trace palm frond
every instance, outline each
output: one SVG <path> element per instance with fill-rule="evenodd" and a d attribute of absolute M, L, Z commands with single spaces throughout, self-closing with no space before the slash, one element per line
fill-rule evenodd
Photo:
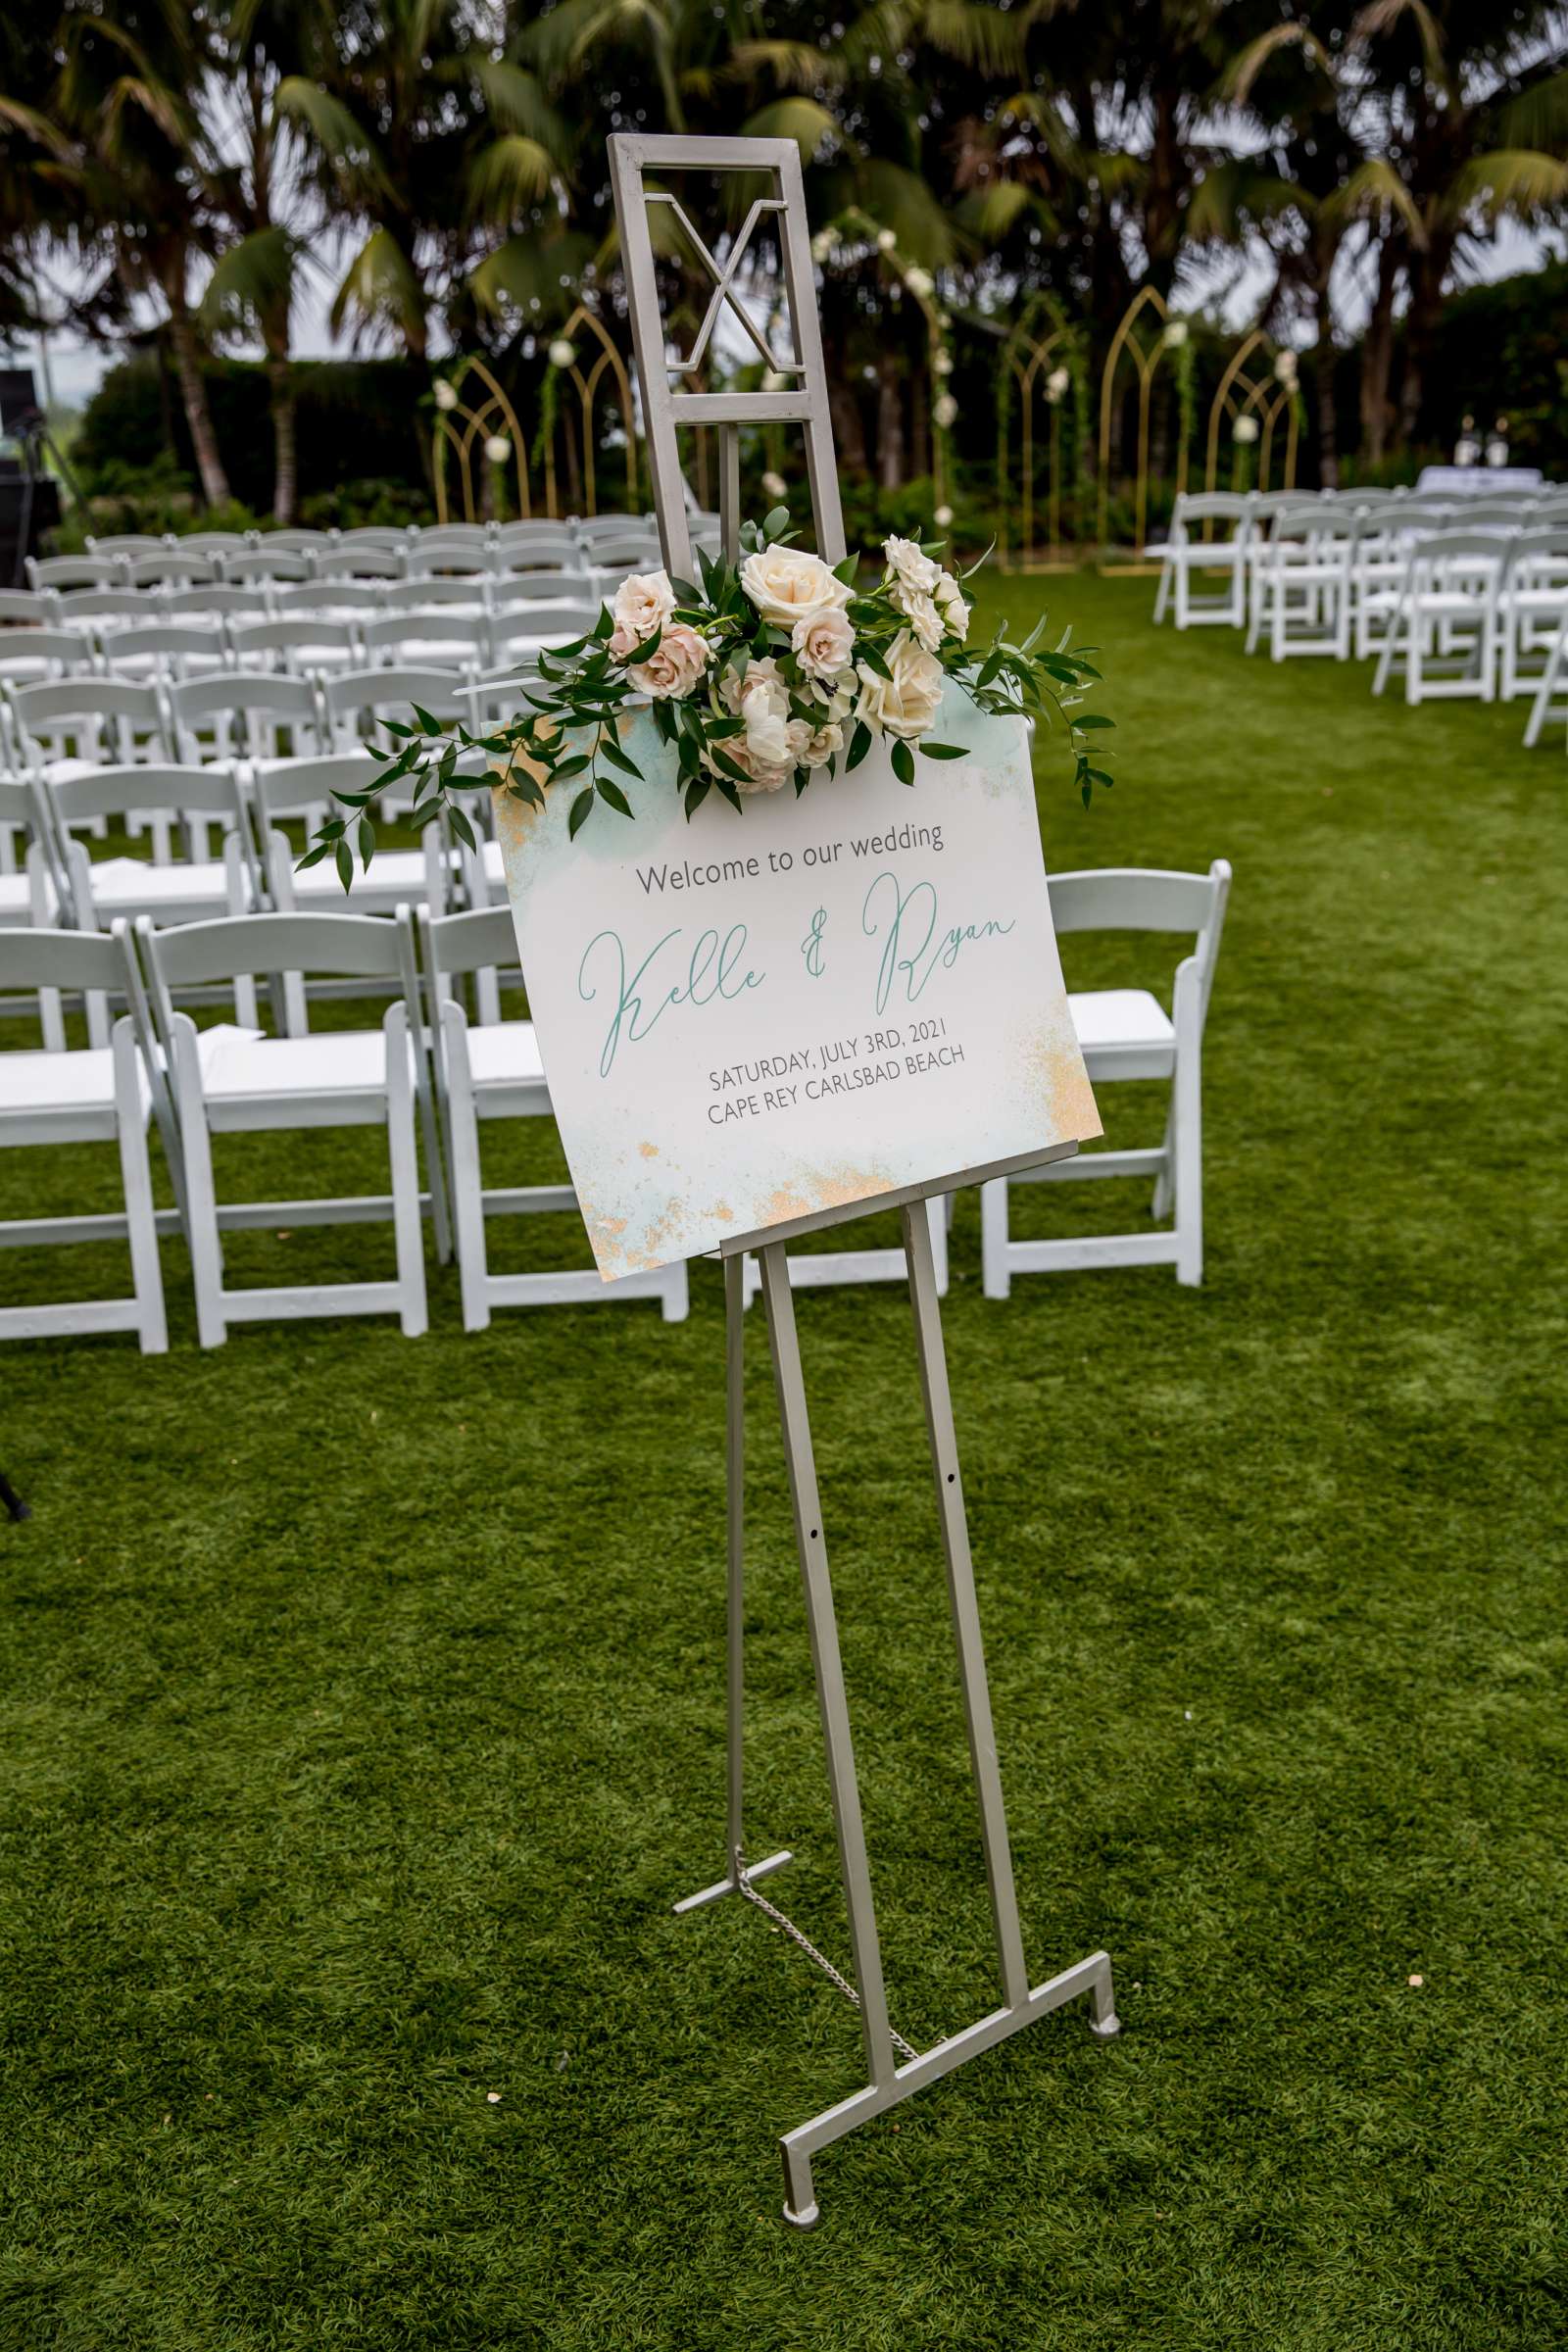
<path fill-rule="evenodd" d="M 564 172 L 570 158 L 572 141 L 565 122 L 549 100 L 537 75 L 520 66 L 473 52 L 464 61 L 471 72 L 483 97 L 487 114 L 503 130 L 520 134 L 548 152 L 559 171 Z"/>
<path fill-rule="evenodd" d="M 349 108 L 319 85 L 304 76 L 290 75 L 279 82 L 274 98 L 274 113 L 289 124 L 330 165 L 346 192 L 387 195 L 391 190 L 373 141 Z"/>
<path fill-rule="evenodd" d="M 1447 193 L 1444 210 L 1451 218 L 1478 211 L 1493 225 L 1506 216 L 1527 221 L 1559 212 L 1568 200 L 1568 164 L 1535 150 L 1501 150 L 1472 158 L 1459 170 Z"/>
<path fill-rule="evenodd" d="M 496 226 L 511 227 L 517 215 L 549 199 L 557 181 L 552 158 L 537 141 L 513 131 L 489 143 L 469 164 L 465 188 L 466 206 L 469 219 L 482 220 Z"/>
<path fill-rule="evenodd" d="M 1501 149 L 1527 148 L 1550 152 L 1568 144 L 1568 69 L 1544 77 L 1502 102 L 1489 118 L 1489 123 Z"/>
<path fill-rule="evenodd" d="M 493 315 L 508 306 L 546 318 L 563 317 L 577 297 L 578 285 L 593 257 L 593 241 L 582 232 L 567 230 L 544 238 L 532 233 L 511 236 L 478 263 L 466 281 L 475 303 Z"/>
<path fill-rule="evenodd" d="M 1419 35 L 1426 72 L 1434 81 L 1446 87 L 1450 79 L 1440 27 L 1425 0 L 1371 0 L 1353 18 L 1348 38 L 1350 47 L 1363 50 L 1370 42 L 1390 35 L 1406 18 L 1415 25 Z"/>
<path fill-rule="evenodd" d="M 1011 76 L 1023 71 L 1028 29 L 1026 18 L 975 0 L 926 0 L 920 14 L 923 36 L 932 48 L 973 73 L 989 76 Z"/>
<path fill-rule="evenodd" d="M 739 41 L 713 79 L 750 81 L 768 75 L 780 90 L 808 93 L 826 87 L 839 87 L 846 79 L 845 60 L 840 50 L 824 50 L 809 42 L 771 38 Z"/>
<path fill-rule="evenodd" d="M 1185 219 L 1185 235 L 1195 243 L 1240 244 L 1250 226 L 1277 220 L 1295 210 L 1305 219 L 1314 209 L 1314 198 L 1295 183 L 1258 169 L 1249 158 L 1232 158 L 1207 169 L 1195 186 Z"/>
<path fill-rule="evenodd" d="M 329 317 L 335 332 L 350 320 L 363 332 L 389 325 L 406 338 L 422 330 L 425 313 L 424 293 L 413 265 L 389 229 L 376 227 L 351 260 L 334 296 Z"/>
<path fill-rule="evenodd" d="M 956 257 L 953 220 L 925 179 L 919 174 L 884 158 L 867 158 L 858 173 L 862 208 L 881 226 L 893 230 L 902 257 L 932 269 L 946 267 Z"/>
<path fill-rule="evenodd" d="M 1417 248 L 1424 248 L 1427 241 L 1420 212 L 1411 192 L 1395 167 L 1382 158 L 1367 158 L 1351 172 L 1342 185 L 1322 206 L 1323 217 L 1332 224 L 1343 226 L 1353 220 L 1396 216 Z"/>
<path fill-rule="evenodd" d="M 984 245 L 990 247 L 1001 245 L 1034 207 L 1034 193 L 1020 181 L 993 176 L 985 185 L 975 189 L 956 210 L 959 222 Z"/>
<path fill-rule="evenodd" d="M 1243 48 L 1232 61 L 1219 82 L 1220 97 L 1237 106 L 1248 106 L 1259 75 L 1272 58 L 1285 48 L 1298 48 L 1302 56 L 1327 74 L 1333 74 L 1333 62 L 1325 48 L 1304 23 L 1293 21 L 1275 25 Z"/>
<path fill-rule="evenodd" d="M 820 155 L 837 147 L 844 139 L 844 133 L 832 115 L 817 101 L 801 95 L 779 99 L 760 110 L 743 124 L 743 135 L 761 138 L 790 138 L 798 145 L 803 166 L 808 166 Z"/>

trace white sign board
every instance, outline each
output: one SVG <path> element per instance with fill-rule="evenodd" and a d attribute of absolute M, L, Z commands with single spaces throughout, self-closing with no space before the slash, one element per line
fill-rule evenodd
<path fill-rule="evenodd" d="M 573 791 L 552 790 L 543 812 L 498 794 L 498 822 L 528 999 L 557 1119 L 596 1262 L 606 1281 L 701 1253 L 818 1213 L 997 1163 L 1044 1158 L 1102 1132 L 1064 995 L 1050 910 L 1023 720 L 985 716 L 952 691 L 937 737 L 968 747 L 962 760 L 916 760 L 916 785 L 899 783 L 879 743 L 853 773 L 747 798 L 743 814 L 713 791 L 689 823 L 674 781 L 675 758 L 640 711 L 623 738 L 645 781 L 612 770 L 633 806 L 634 822 L 602 805 L 572 843 L 565 823 Z"/>

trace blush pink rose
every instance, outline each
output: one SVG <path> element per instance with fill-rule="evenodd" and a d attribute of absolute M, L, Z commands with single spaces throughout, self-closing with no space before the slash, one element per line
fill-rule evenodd
<path fill-rule="evenodd" d="M 851 662 L 855 643 L 855 631 L 845 612 L 840 609 L 829 608 L 797 620 L 791 631 L 791 646 L 802 667 L 808 675 L 823 679 L 835 678 Z"/>
<path fill-rule="evenodd" d="M 646 662 L 632 667 L 626 672 L 640 689 L 656 699 L 684 698 L 690 694 L 701 679 L 710 661 L 710 650 L 705 638 L 688 623 L 666 625 L 657 650 Z"/>

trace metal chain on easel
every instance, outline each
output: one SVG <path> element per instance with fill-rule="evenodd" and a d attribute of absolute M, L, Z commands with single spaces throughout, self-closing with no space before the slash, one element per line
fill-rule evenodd
<path fill-rule="evenodd" d="M 778 1927 L 828 1979 L 858 2011 L 860 2007 L 859 1995 L 855 1985 L 810 1940 L 785 1913 L 758 1890 L 751 1881 L 743 1854 L 738 1847 L 734 1855 L 736 1885 L 742 1896 Z M 922 2054 L 889 2024 L 889 2035 L 895 2047 L 910 2062 Z"/>

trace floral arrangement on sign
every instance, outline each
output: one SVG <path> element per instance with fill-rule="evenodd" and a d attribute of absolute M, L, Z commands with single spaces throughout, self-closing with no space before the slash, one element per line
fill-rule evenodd
<path fill-rule="evenodd" d="M 698 555 L 701 586 L 657 571 L 625 578 L 590 633 L 539 659 L 536 683 L 518 680 L 523 713 L 488 734 L 413 710 L 414 724 L 385 722 L 398 747 L 385 767 L 364 790 L 333 795 L 351 813 L 324 821 L 300 864 L 334 857 L 347 889 L 356 846 L 367 867 L 376 846 L 371 807 L 387 786 L 414 778 L 416 826 L 446 811 L 457 834 L 473 847 L 472 825 L 451 792 L 474 781 L 474 755 L 492 765 L 496 784 L 537 808 L 552 788 L 574 786 L 567 827 L 572 839 L 601 804 L 627 818 L 634 813 L 616 774 L 642 777 L 618 726 L 633 700 L 647 699 L 662 742 L 673 747 L 688 819 L 713 790 L 741 810 L 745 796 L 853 770 L 879 738 L 890 743 L 894 772 L 913 785 L 916 752 L 937 761 L 964 757 L 964 746 L 932 738 L 948 681 L 956 681 L 982 712 L 1022 712 L 1066 724 L 1083 804 L 1113 780 L 1091 751 L 1094 735 L 1114 722 L 1080 707 L 1098 673 L 1085 650 L 1044 646 L 1045 617 L 1016 645 L 1000 628 L 987 645 L 971 646 L 964 584 L 980 565 L 956 574 L 937 562 L 944 544 L 888 538 L 877 584 L 861 589 L 856 556 L 834 566 L 795 544 L 787 509 L 741 526 L 738 564 Z"/>

